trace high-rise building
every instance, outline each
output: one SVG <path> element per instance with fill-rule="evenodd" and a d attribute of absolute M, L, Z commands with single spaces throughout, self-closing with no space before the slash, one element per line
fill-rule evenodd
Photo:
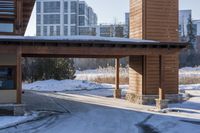
<path fill-rule="evenodd" d="M 130 13 L 125 13 L 125 37 L 129 38 L 129 32 L 130 18 Z"/>
<path fill-rule="evenodd" d="M 96 36 L 107 37 L 121 37 L 121 38 L 125 37 L 125 25 L 123 24 L 101 24 L 97 26 L 96 29 Z"/>
<path fill-rule="evenodd" d="M 179 35 L 182 36 L 187 36 L 188 32 L 188 22 L 192 15 L 192 11 L 190 10 L 180 10 L 179 13 Z"/>
<path fill-rule="evenodd" d="M 97 16 L 94 12 L 92 8 L 88 6 L 86 2 L 77 0 L 37 0 L 36 5 L 36 18 L 37 22 L 35 23 L 37 24 L 36 31 L 37 36 L 61 36 L 76 35 L 80 35 L 88 33 L 88 30 L 93 29 L 89 27 L 97 25 Z"/>
<path fill-rule="evenodd" d="M 196 36 L 200 36 L 200 20 L 194 20 L 192 21 L 193 23 L 193 27 L 194 33 Z"/>

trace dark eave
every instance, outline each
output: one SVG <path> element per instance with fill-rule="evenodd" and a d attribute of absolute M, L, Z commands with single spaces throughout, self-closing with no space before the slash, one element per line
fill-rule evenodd
<path fill-rule="evenodd" d="M 169 49 L 174 48 L 180 48 L 180 49 L 185 48 L 189 45 L 188 44 L 187 42 L 168 42 L 146 41 L 141 42 L 127 41 L 119 41 L 101 40 L 76 40 L 78 39 L 71 40 L 67 40 L 57 39 L 53 40 L 45 39 L 22 39 L 16 39 L 0 38 L 0 45 L 13 45 L 32 46 L 56 46 L 75 47 L 111 47 L 130 48 L 165 48 Z"/>

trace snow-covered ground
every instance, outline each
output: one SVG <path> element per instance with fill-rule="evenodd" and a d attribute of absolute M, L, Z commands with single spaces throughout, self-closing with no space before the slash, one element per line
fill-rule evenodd
<path fill-rule="evenodd" d="M 30 84 L 24 83 L 22 88 L 24 89 L 22 90 L 28 90 L 46 92 L 62 92 L 67 91 L 69 92 L 76 91 L 76 93 L 82 93 L 86 92 L 91 94 L 105 96 L 112 96 L 113 94 L 113 89 L 116 87 L 112 84 L 101 84 L 93 82 L 82 80 L 60 80 L 62 81 L 54 80 L 47 80 L 43 81 L 39 81 L 31 83 Z M 120 85 L 120 87 L 122 90 L 122 94 L 125 95 L 126 91 L 127 91 L 128 85 Z"/>
<path fill-rule="evenodd" d="M 137 133 L 188 133 L 190 132 L 195 133 L 199 133 L 200 127 L 200 113 L 198 112 L 199 108 L 186 111 L 183 111 L 187 104 L 174 104 L 170 105 L 171 109 L 179 106 L 179 112 L 158 113 L 150 110 L 154 107 L 150 106 L 146 106 L 133 104 L 126 101 L 122 99 L 116 99 L 84 94 L 64 92 L 32 92 L 27 91 L 24 95 L 25 99 L 24 99 L 27 103 L 28 107 L 33 109 L 54 108 L 61 112 L 67 110 L 71 113 L 62 113 L 58 115 L 52 115 L 47 118 L 22 124 L 17 125 L 13 127 L 2 130 L 0 128 L 0 133 L 13 133 L 11 132 L 20 133 L 56 133 L 54 132 L 63 133 L 67 133 L 65 132 L 74 133 L 132 133 L 130 132 Z"/>
<path fill-rule="evenodd" d="M 33 118 L 33 116 L 11 117 L 0 117 L 0 133 L 9 132 L 24 133 L 28 132 L 49 133 L 56 133 L 54 132 L 64 133 L 67 131 L 71 133 L 112 133 L 110 132 L 121 133 L 137 132 L 146 133 L 186 133 L 190 132 L 195 133 L 199 133 L 200 129 L 200 84 L 180 85 L 179 88 L 182 92 L 188 93 L 191 97 L 186 101 L 182 103 L 170 104 L 168 109 L 166 109 L 167 113 L 160 113 L 152 111 L 153 106 L 136 105 L 122 99 L 114 99 L 109 97 L 113 94 L 114 85 L 110 84 L 101 84 L 93 82 L 81 80 L 79 79 L 84 79 L 80 76 L 89 77 L 106 75 L 107 72 L 104 73 L 93 70 L 82 72 L 78 72 L 77 80 L 64 80 L 60 81 L 54 80 L 38 81 L 30 84 L 24 83 L 22 88 L 25 90 L 24 99 L 27 103 L 29 109 L 39 110 L 46 109 L 56 110 L 60 112 L 68 110 L 71 113 L 66 113 L 54 116 L 54 114 L 45 119 L 29 123 L 20 124 L 7 129 L 1 130 L 2 127 L 6 127 L 12 124 L 20 123 Z M 179 71 L 184 76 L 192 76 L 200 74 L 200 68 L 184 68 Z M 123 90 L 123 94 L 124 96 L 129 85 L 120 86 Z"/>

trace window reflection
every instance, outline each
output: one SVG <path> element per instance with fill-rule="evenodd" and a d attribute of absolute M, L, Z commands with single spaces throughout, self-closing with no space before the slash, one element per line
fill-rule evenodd
<path fill-rule="evenodd" d="M 14 83 L 15 79 L 15 73 L 14 68 L 6 67 L 0 67 L 0 89 L 15 89 L 15 81 Z"/>
<path fill-rule="evenodd" d="M 13 24 L 9 23 L 0 23 L 0 32 L 13 32 L 13 28 L 14 30 L 13 26 L 14 28 Z"/>

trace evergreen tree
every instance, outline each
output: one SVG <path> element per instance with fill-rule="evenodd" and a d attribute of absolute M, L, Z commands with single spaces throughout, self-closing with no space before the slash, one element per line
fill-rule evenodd
<path fill-rule="evenodd" d="M 43 80 L 54 79 L 58 80 L 69 79 L 74 79 L 75 77 L 75 72 L 74 63 L 72 59 L 58 58 L 37 58 L 33 59 L 33 57 L 29 63 L 27 63 L 27 61 L 23 63 L 23 80 L 29 81 L 34 82 L 32 81 Z"/>
<path fill-rule="evenodd" d="M 194 26 L 193 24 L 191 14 L 188 20 L 187 30 L 188 28 L 187 32 L 188 30 L 188 41 L 190 44 L 190 49 L 194 49 L 195 41 L 196 41 L 196 37 L 194 31 L 195 31 Z"/>

